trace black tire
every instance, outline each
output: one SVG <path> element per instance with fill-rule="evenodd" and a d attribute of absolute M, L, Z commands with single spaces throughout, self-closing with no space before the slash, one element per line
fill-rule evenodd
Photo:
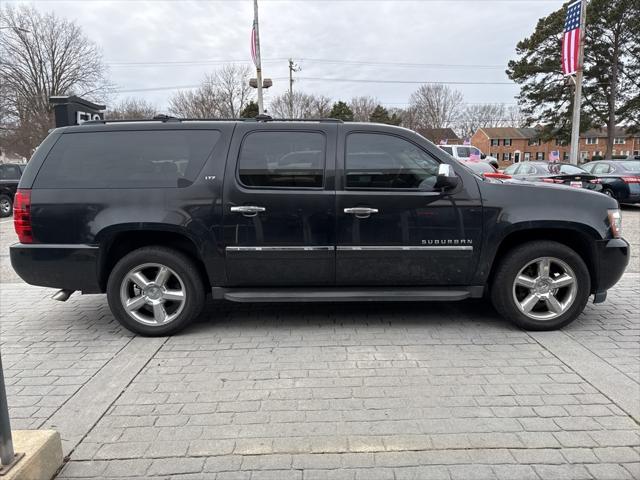
<path fill-rule="evenodd" d="M 119 260 L 109 275 L 107 286 L 107 298 L 112 313 L 121 324 L 130 331 L 146 336 L 162 336 L 171 335 L 183 329 L 197 317 L 203 308 L 205 297 L 205 288 L 200 274 L 197 267 L 189 257 L 178 251 L 169 248 L 158 246 L 150 246 L 134 250 Z M 123 304 L 121 297 L 121 289 L 126 276 L 134 269 L 147 264 L 167 266 L 175 275 L 174 281 L 179 281 L 184 293 L 184 300 L 180 302 L 182 306 L 175 318 L 165 324 L 149 325 L 141 322 L 130 316 Z"/>
<path fill-rule="evenodd" d="M 13 212 L 13 203 L 11 198 L 7 195 L 2 194 L 0 197 L 0 218 L 3 218 L 11 216 Z"/>
<path fill-rule="evenodd" d="M 565 245 L 551 241 L 532 241 L 510 250 L 500 262 L 495 273 L 491 286 L 491 296 L 492 302 L 497 311 L 506 319 L 527 330 L 553 330 L 561 328 L 575 320 L 583 311 L 589 298 L 591 287 L 591 281 L 588 269 L 581 257 L 573 250 Z M 573 303 L 568 306 L 567 310 L 555 318 L 547 320 L 540 320 L 531 318 L 523 313 L 518 307 L 514 295 L 514 283 L 519 272 L 530 263 L 542 257 L 552 257 L 566 263 L 571 269 L 575 276 L 576 290 Z"/>
<path fill-rule="evenodd" d="M 617 200 L 617 199 L 614 193 L 611 189 L 606 188 L 602 190 L 602 193 L 608 196 Z"/>

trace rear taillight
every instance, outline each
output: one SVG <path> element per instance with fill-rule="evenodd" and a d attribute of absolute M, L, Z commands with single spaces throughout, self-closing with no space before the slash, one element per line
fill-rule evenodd
<path fill-rule="evenodd" d="M 562 180 L 550 178 L 543 178 L 542 181 L 546 183 L 556 183 L 561 184 L 565 182 Z"/>
<path fill-rule="evenodd" d="M 639 184 L 640 182 L 640 177 L 636 176 L 625 176 L 621 177 L 624 182 L 628 184 Z"/>
<path fill-rule="evenodd" d="M 24 244 L 34 243 L 31 221 L 31 191 L 27 189 L 18 189 L 14 199 L 14 226 L 20 242 Z"/>

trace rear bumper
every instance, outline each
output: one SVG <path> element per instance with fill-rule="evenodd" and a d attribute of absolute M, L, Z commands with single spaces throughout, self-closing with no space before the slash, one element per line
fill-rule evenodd
<path fill-rule="evenodd" d="M 626 268 L 630 258 L 630 244 L 623 239 L 610 239 L 596 242 L 597 264 L 597 272 L 592 287 L 593 293 L 598 294 L 605 292 L 617 283 L 623 274 Z"/>
<path fill-rule="evenodd" d="M 10 256 L 12 266 L 18 275 L 26 282 L 33 285 L 73 290 L 79 290 L 85 293 L 102 293 L 99 280 L 99 259 L 100 251 L 99 247 L 85 245 L 15 244 L 10 247 Z"/>

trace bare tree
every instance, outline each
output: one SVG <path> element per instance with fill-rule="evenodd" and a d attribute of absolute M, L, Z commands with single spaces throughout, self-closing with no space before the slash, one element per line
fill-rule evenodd
<path fill-rule="evenodd" d="M 273 117 L 286 118 L 293 116 L 293 118 L 319 118 L 328 116 L 332 105 L 330 98 L 323 96 L 318 96 L 298 91 L 294 91 L 291 104 L 294 110 L 290 113 L 290 102 L 289 91 L 273 98 L 270 103 L 269 112 Z"/>
<path fill-rule="evenodd" d="M 389 110 L 390 115 L 395 115 L 401 119 L 401 126 L 413 130 L 420 128 L 417 109 L 414 107 L 409 107 L 405 109 L 399 108 L 393 108 Z"/>
<path fill-rule="evenodd" d="M 372 114 L 376 107 L 380 102 L 373 97 L 369 96 L 359 96 L 351 99 L 349 106 L 353 112 L 354 117 L 354 121 L 361 122 L 369 122 L 371 114 Z"/>
<path fill-rule="evenodd" d="M 221 102 L 221 112 L 223 117 L 230 118 L 238 118 L 241 112 L 252 97 L 253 89 L 249 85 L 249 80 L 250 70 L 248 66 L 232 65 L 224 66 L 213 75 L 213 81 L 217 88 Z"/>
<path fill-rule="evenodd" d="M 527 126 L 527 117 L 518 105 L 514 105 L 506 109 L 506 113 L 504 126 L 518 128 L 522 128 Z"/>
<path fill-rule="evenodd" d="M 80 27 L 71 21 L 57 17 L 54 13 L 42 14 L 32 7 L 22 6 L 16 7 L 6 6 L 0 9 L 0 22 L 3 28 L 0 37 L 0 105 L 2 128 L 11 130 L 3 139 L 5 149 L 14 151 L 28 157 L 53 125 L 52 107 L 48 101 L 50 96 L 75 94 L 96 101 L 104 101 L 111 88 L 106 78 L 106 69 L 101 52 L 97 45 L 84 35 Z"/>
<path fill-rule="evenodd" d="M 133 120 L 138 119 L 149 119 L 154 117 L 158 112 L 157 108 L 152 104 L 141 98 L 127 98 L 117 103 L 106 111 L 105 116 L 106 119 L 114 120 L 121 119 L 129 119 Z"/>
<path fill-rule="evenodd" d="M 469 105 L 461 111 L 458 122 L 456 122 L 457 129 L 463 138 L 469 138 L 480 128 L 486 128 L 503 126 L 506 118 L 506 109 L 504 104 L 479 104 L 475 105 Z"/>
<path fill-rule="evenodd" d="M 424 84 L 415 92 L 410 97 L 410 107 L 414 109 L 417 117 L 417 127 L 424 128 L 442 128 L 451 127 L 455 122 L 459 116 L 463 101 L 463 96 L 461 92 L 452 89 L 445 85 L 439 84 Z"/>
<path fill-rule="evenodd" d="M 239 118 L 242 111 L 252 98 L 252 90 L 248 83 L 249 71 L 248 67 L 233 65 L 228 65 L 215 72 L 206 76 L 200 87 L 194 90 L 180 91 L 174 94 L 169 100 L 169 111 L 174 115 L 185 118 L 212 118 L 216 117 L 229 118 Z"/>

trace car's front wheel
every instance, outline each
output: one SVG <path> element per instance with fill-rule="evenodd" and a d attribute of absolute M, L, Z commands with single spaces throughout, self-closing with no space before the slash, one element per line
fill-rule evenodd
<path fill-rule="evenodd" d="M 107 297 L 112 313 L 121 324 L 133 332 L 148 336 L 161 336 L 173 334 L 187 326 L 200 312 L 204 304 L 205 294 L 204 286 L 198 269 L 190 258 L 178 251 L 163 247 L 153 246 L 138 249 L 128 254 L 117 263 L 110 274 L 107 285 Z"/>
<path fill-rule="evenodd" d="M 551 330 L 563 327 L 576 319 L 585 308 L 590 292 L 590 277 L 588 269 L 581 257 L 573 250 L 565 245 L 550 241 L 537 241 L 527 243 L 508 252 L 497 268 L 491 287 L 491 297 L 496 310 L 504 317 L 525 329 L 534 330 Z"/>
<path fill-rule="evenodd" d="M 0 218 L 8 217 L 12 215 L 13 209 L 13 203 L 10 197 L 6 195 L 2 194 L 0 197 Z"/>

